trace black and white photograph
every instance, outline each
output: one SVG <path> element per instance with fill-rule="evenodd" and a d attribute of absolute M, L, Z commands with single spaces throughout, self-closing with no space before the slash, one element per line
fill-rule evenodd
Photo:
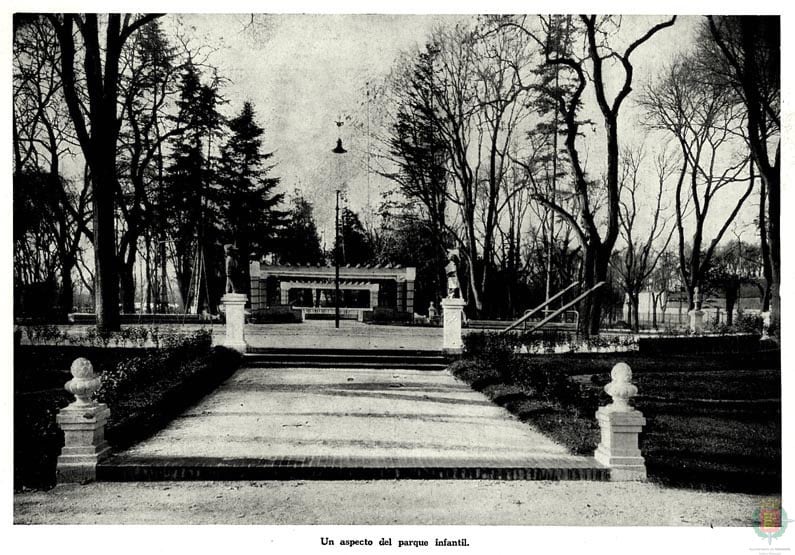
<path fill-rule="evenodd" d="M 6 475 L 9 527 L 20 544 L 11 552 L 85 552 L 213 552 L 233 550 L 257 553 L 524 552 L 695 553 L 781 554 L 793 546 L 785 488 L 782 390 L 786 390 L 786 284 L 782 283 L 783 174 L 792 176 L 792 153 L 782 147 L 782 70 L 786 68 L 787 16 L 768 5 L 636 6 L 629 13 L 604 5 L 362 5 L 135 5 L 118 8 L 16 4 L 5 15 L 6 107 L 7 288 L 13 343 L 5 350 L 9 373 Z"/>

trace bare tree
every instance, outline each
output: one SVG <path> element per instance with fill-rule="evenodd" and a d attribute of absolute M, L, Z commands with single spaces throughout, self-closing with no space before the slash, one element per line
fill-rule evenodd
<path fill-rule="evenodd" d="M 768 276 L 771 319 L 774 323 L 780 318 L 780 172 L 781 168 L 780 145 L 780 16 L 708 16 L 700 45 L 705 68 L 713 78 L 732 87 L 746 110 L 746 139 L 762 182 L 760 190 L 760 227 L 766 268 L 764 273 Z"/>
<path fill-rule="evenodd" d="M 741 234 L 734 231 L 735 238 L 716 252 L 709 271 L 708 279 L 711 286 L 720 289 L 724 293 L 727 326 L 733 325 L 735 308 L 740 298 L 741 289 L 744 284 L 758 284 L 762 274 L 761 250 L 759 246 L 746 243 L 741 240 Z"/>
<path fill-rule="evenodd" d="M 61 175 L 62 158 L 71 157 L 75 140 L 69 118 L 63 115 L 64 104 L 62 83 L 58 65 L 60 53 L 55 33 L 42 16 L 31 15 L 16 27 L 14 50 L 14 110 L 13 114 L 15 166 L 15 188 L 35 185 L 29 179 L 33 173 L 42 172 L 41 188 L 35 191 L 34 207 L 47 212 L 41 220 L 42 227 L 56 255 L 60 277 L 58 307 L 62 317 L 73 308 L 73 287 L 72 276 L 82 235 L 94 238 L 87 225 L 90 190 L 84 181 L 80 187 Z"/>
<path fill-rule="evenodd" d="M 403 126 L 412 121 L 426 127 L 425 137 L 408 137 L 413 144 L 420 138 L 444 151 L 431 164 L 445 163 L 444 172 L 432 180 L 407 173 L 404 163 L 402 175 L 421 185 L 422 196 L 416 198 L 430 207 L 423 192 L 444 193 L 443 205 L 434 197 L 434 206 L 452 208 L 448 217 L 444 218 L 445 237 L 458 247 L 466 264 L 467 297 L 471 308 L 478 314 L 489 312 L 488 299 L 484 296 L 495 263 L 498 220 L 508 198 L 516 193 L 523 184 L 514 189 L 508 187 L 514 182 L 508 178 L 511 165 L 509 150 L 519 123 L 527 110 L 525 99 L 529 88 L 519 78 L 530 62 L 526 37 L 503 31 L 457 25 L 435 30 L 424 52 L 420 54 L 414 67 L 409 66 L 408 77 L 400 81 L 403 91 L 397 99 L 412 108 L 411 112 L 404 110 Z M 396 133 L 393 137 L 405 142 L 406 134 Z M 417 174 L 416 157 L 408 161 Z M 403 154 L 413 154 L 403 147 Z"/>
<path fill-rule="evenodd" d="M 753 180 L 743 176 L 749 167 L 749 157 L 736 147 L 743 141 L 744 114 L 731 102 L 730 92 L 726 87 L 700 80 L 691 58 L 682 57 L 664 71 L 657 86 L 648 85 L 640 102 L 647 112 L 647 123 L 650 127 L 667 131 L 675 140 L 680 152 L 680 169 L 675 191 L 676 221 L 679 243 L 680 270 L 691 308 L 695 305 L 694 293 L 695 287 L 703 287 L 712 257 L 722 238 L 752 192 Z M 705 237 L 705 227 L 716 197 L 722 191 L 728 194 L 736 183 L 743 186 L 730 210 L 724 215 L 718 231 L 708 243 Z M 686 233 L 685 228 L 692 225 L 692 234 Z"/>
<path fill-rule="evenodd" d="M 591 288 L 598 282 L 607 281 L 609 264 L 619 232 L 619 155 L 620 149 L 618 119 L 621 106 L 632 90 L 634 68 L 631 59 L 633 53 L 660 31 L 675 24 L 676 16 L 652 26 L 640 37 L 632 41 L 622 51 L 611 48 L 607 41 L 614 30 L 620 28 L 620 19 L 591 15 L 580 15 L 575 32 L 582 33 L 586 51 L 580 57 L 572 51 L 556 48 L 557 42 L 546 40 L 550 34 L 560 34 L 550 25 L 551 19 L 541 18 L 541 31 L 527 27 L 525 18 L 508 24 L 518 27 L 534 39 L 544 53 L 547 66 L 560 66 L 565 72 L 569 87 L 547 90 L 557 105 L 565 130 L 565 145 L 572 171 L 578 214 L 574 214 L 559 203 L 539 194 L 536 199 L 555 210 L 575 232 L 584 249 L 584 288 Z M 605 224 L 601 233 L 592 181 L 587 178 L 578 144 L 582 122 L 578 118 L 584 94 L 590 83 L 604 124 L 606 153 L 605 176 Z M 601 325 L 603 294 L 598 290 L 581 303 L 580 331 L 585 335 L 597 334 Z M 609 69 L 622 75 L 617 81 L 615 94 L 609 99 L 606 74 Z"/>
<path fill-rule="evenodd" d="M 164 161 L 163 148 L 169 139 L 181 132 L 180 122 L 168 116 L 178 92 L 178 75 L 181 68 L 176 49 L 170 45 L 156 21 L 152 21 L 141 29 L 128 43 L 121 56 L 122 69 L 119 88 L 121 105 L 118 167 L 119 177 L 119 210 L 121 215 L 118 246 L 122 307 L 125 312 L 134 312 L 135 291 L 134 266 L 138 256 L 139 240 L 144 237 L 145 261 L 149 259 L 150 246 L 153 239 L 161 246 L 157 251 L 164 259 L 165 238 L 163 216 Z M 157 293 L 164 297 L 161 282 Z M 163 259 L 158 266 L 162 272 Z M 147 276 L 155 269 L 150 267 Z"/>
<path fill-rule="evenodd" d="M 115 214 L 117 183 L 116 164 L 117 160 L 119 71 L 121 51 L 128 39 L 144 25 L 159 16 L 153 15 L 109 14 L 101 26 L 98 14 L 64 14 L 46 15 L 56 32 L 60 49 L 61 74 L 64 98 L 82 151 L 90 170 L 92 194 L 95 276 L 95 306 L 98 329 L 115 330 L 119 328 L 119 285 L 116 253 Z M 78 48 L 77 38 L 81 43 L 82 64 L 77 64 Z M 100 27 L 104 27 L 105 41 L 101 47 Z"/>
<path fill-rule="evenodd" d="M 436 251 L 434 257 L 436 269 L 434 282 L 439 286 L 433 297 L 444 297 L 446 288 L 444 272 L 446 237 L 448 232 L 447 221 L 448 154 L 444 140 L 434 123 L 434 48 L 428 48 L 414 56 L 404 55 L 390 75 L 381 100 L 395 109 L 386 110 L 388 119 L 384 136 L 377 139 L 373 159 L 376 173 L 393 181 L 402 195 L 419 208 L 431 235 Z"/>
<path fill-rule="evenodd" d="M 665 324 L 668 304 L 670 300 L 670 294 L 678 284 L 679 268 L 677 255 L 670 250 L 666 250 L 660 256 L 656 266 L 649 279 L 648 283 L 652 304 L 652 328 L 657 329 L 659 323 Z M 660 317 L 658 323 L 658 307 L 660 311 Z"/>
<path fill-rule="evenodd" d="M 627 148 L 623 149 L 621 159 L 622 171 L 620 177 L 621 196 L 619 217 L 622 237 L 625 245 L 618 253 L 617 262 L 614 266 L 631 305 L 631 315 L 630 322 L 634 331 L 639 331 L 639 294 L 646 286 L 662 255 L 667 249 L 675 229 L 674 225 L 669 225 L 664 213 L 663 198 L 666 192 L 666 182 L 675 173 L 676 169 L 664 152 L 655 157 L 655 167 L 657 179 L 653 200 L 649 205 L 644 205 L 640 174 L 645 155 L 643 145 L 635 149 Z M 639 219 L 641 215 L 651 216 L 651 221 L 646 224 L 646 234 L 639 237 L 642 233 Z"/>

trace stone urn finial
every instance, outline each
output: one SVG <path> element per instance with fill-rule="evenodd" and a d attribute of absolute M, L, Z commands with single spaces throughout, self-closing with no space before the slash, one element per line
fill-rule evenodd
<path fill-rule="evenodd" d="M 632 379 L 632 371 L 628 364 L 622 362 L 616 364 L 611 371 L 611 379 L 613 380 L 604 387 L 605 392 L 612 397 L 612 402 L 607 408 L 613 412 L 625 412 L 633 410 L 628 403 L 629 399 L 637 395 L 638 388 L 631 383 Z"/>
<path fill-rule="evenodd" d="M 90 406 L 94 404 L 92 397 L 101 384 L 99 377 L 94 372 L 91 362 L 87 359 L 82 357 L 76 359 L 72 364 L 70 370 L 73 378 L 66 383 L 64 388 L 75 396 L 76 400 L 72 405 L 79 406 Z"/>
<path fill-rule="evenodd" d="M 64 434 L 64 446 L 57 460 L 57 482 L 74 482 L 81 483 L 96 479 L 96 471 L 98 462 L 109 453 L 109 447 L 104 437 L 104 429 L 110 414 L 107 405 L 93 401 L 92 396 L 100 386 L 100 379 L 94 372 L 91 362 L 85 358 L 77 358 L 71 365 L 72 379 L 65 384 L 65 389 L 74 395 L 76 400 L 59 411 L 56 416 L 56 422 Z"/>

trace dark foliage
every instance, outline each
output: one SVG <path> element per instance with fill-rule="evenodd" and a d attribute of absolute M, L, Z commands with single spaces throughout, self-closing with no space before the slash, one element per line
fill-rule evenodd
<path fill-rule="evenodd" d="M 110 406 L 111 417 L 106 428 L 106 437 L 113 448 L 121 448 L 155 433 L 174 416 L 198 400 L 234 372 L 241 360 L 238 354 L 223 348 L 211 348 L 207 332 L 190 335 L 182 341 L 167 339 L 156 349 L 135 349 L 68 346 L 22 346 L 15 350 L 14 436 L 14 490 L 29 488 L 51 488 L 55 483 L 56 458 L 63 444 L 63 434 L 55 423 L 56 412 L 74 399 L 63 388 L 63 384 L 70 379 L 69 366 L 76 357 L 82 356 L 90 359 L 102 381 L 99 398 Z"/>

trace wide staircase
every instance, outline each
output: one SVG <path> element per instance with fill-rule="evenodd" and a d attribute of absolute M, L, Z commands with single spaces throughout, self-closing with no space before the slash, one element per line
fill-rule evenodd
<path fill-rule="evenodd" d="M 447 360 L 441 351 L 409 350 L 338 349 L 334 348 L 313 349 L 309 348 L 250 348 L 245 357 L 244 366 L 254 368 L 345 368 L 394 369 L 435 371 L 444 370 L 447 365 Z"/>
<path fill-rule="evenodd" d="M 97 479 L 108 481 L 217 480 L 307 480 L 432 479 L 567 480 L 608 480 L 610 471 L 590 457 L 576 457 L 445 371 L 447 361 L 440 351 L 397 349 L 389 350 L 359 349 L 259 348 L 247 353 L 240 369 L 223 384 L 152 437 L 98 464 Z"/>

